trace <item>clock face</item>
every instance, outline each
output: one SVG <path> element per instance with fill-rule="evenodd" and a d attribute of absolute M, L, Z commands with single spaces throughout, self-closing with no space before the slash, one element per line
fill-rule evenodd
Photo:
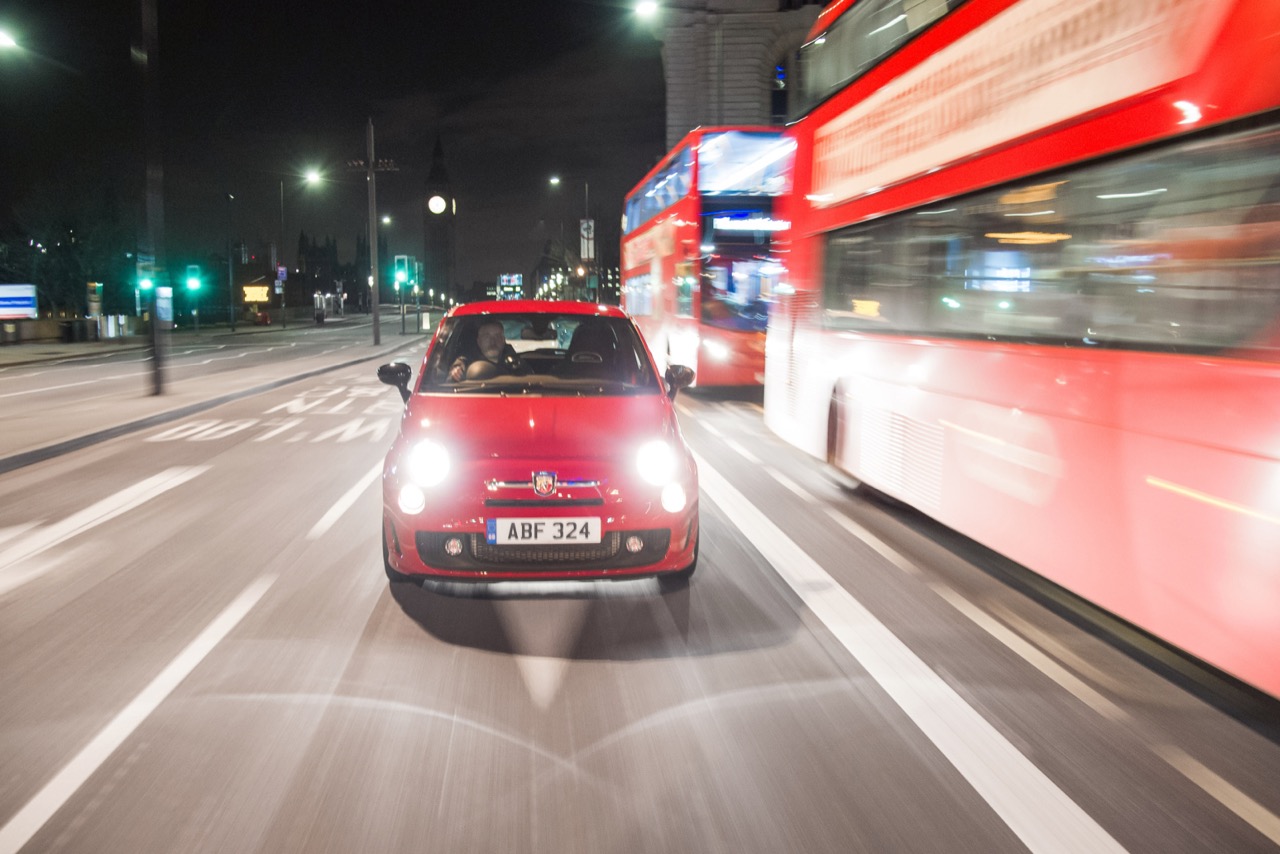
<path fill-rule="evenodd" d="M 427 201 L 427 206 L 430 212 L 434 214 L 441 214 L 447 209 L 447 201 L 441 195 L 434 195 Z"/>

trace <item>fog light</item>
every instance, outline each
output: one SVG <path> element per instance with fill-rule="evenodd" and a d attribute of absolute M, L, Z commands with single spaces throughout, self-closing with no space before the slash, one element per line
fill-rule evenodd
<path fill-rule="evenodd" d="M 667 484 L 663 489 L 661 495 L 661 504 L 664 510 L 671 513 L 675 513 L 684 509 L 686 505 L 686 496 L 682 486 L 678 483 L 673 482 Z"/>
<path fill-rule="evenodd" d="M 640 552 L 644 546 L 642 539 L 638 536 L 632 535 L 633 536 L 628 536 L 625 542 L 625 547 L 627 551 L 633 554 Z"/>
<path fill-rule="evenodd" d="M 452 557 L 458 557 L 462 552 L 463 548 L 461 540 L 456 537 L 452 537 L 445 541 L 444 548 L 446 554 Z"/>
<path fill-rule="evenodd" d="M 425 507 L 425 495 L 422 489 L 411 484 L 403 487 L 399 494 L 399 506 L 402 512 L 412 515 L 419 514 Z"/>

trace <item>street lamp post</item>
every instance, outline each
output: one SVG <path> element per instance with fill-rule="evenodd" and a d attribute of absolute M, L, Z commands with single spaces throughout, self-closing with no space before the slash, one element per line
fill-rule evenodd
<path fill-rule="evenodd" d="M 589 239 L 593 242 L 586 247 L 586 251 L 581 251 L 579 260 L 584 265 L 590 266 L 595 263 L 594 250 L 594 231 L 593 226 Z M 589 180 L 582 179 L 584 191 L 583 223 L 592 223 L 589 211 Z M 585 299 L 587 289 L 586 272 L 580 264 L 578 269 L 583 291 L 581 295 Z M 554 175 L 549 178 L 549 184 L 554 187 L 558 187 L 562 182 L 562 177 Z M 562 231 L 562 250 L 565 254 L 564 263 L 568 270 L 567 249 L 564 245 L 563 230 Z M 578 232 L 580 240 L 588 237 L 580 225 Z"/>
<path fill-rule="evenodd" d="M 373 340 L 375 346 L 380 344 L 380 290 L 378 281 L 376 195 L 376 181 L 375 172 L 380 171 L 399 171 L 393 160 L 375 160 L 374 129 L 371 117 L 367 122 L 367 159 L 348 161 L 348 167 L 365 172 L 368 195 L 368 215 L 367 222 L 370 256 L 370 268 L 368 280 L 371 297 Z"/>
<path fill-rule="evenodd" d="M 279 268 L 287 266 L 284 262 L 285 219 L 284 208 L 284 181 L 282 177 L 279 182 L 280 196 L 281 237 L 278 256 L 276 260 L 277 270 L 277 286 L 280 290 L 281 299 L 280 303 L 281 309 L 281 319 L 282 329 L 287 329 L 287 313 L 285 280 L 280 279 Z"/>
<path fill-rule="evenodd" d="M 233 204 L 235 196 L 229 192 L 225 194 L 228 203 L 228 232 L 226 241 L 228 284 L 228 304 L 230 329 L 233 334 L 236 330 L 236 313 L 234 290 L 234 261 L 232 255 L 231 237 L 233 214 Z"/>
<path fill-rule="evenodd" d="M 280 304 L 282 329 L 287 329 L 287 290 L 285 284 L 287 280 L 287 264 L 285 260 L 285 234 L 284 178 L 282 176 L 279 181 L 280 219 L 281 224 L 280 235 L 279 255 L 277 259 L 277 285 L 280 289 L 281 299 Z M 306 184 L 317 184 L 322 180 L 319 171 L 310 168 L 303 177 Z M 285 271 L 284 278 L 280 278 L 280 269 Z"/>
<path fill-rule="evenodd" d="M 395 277 L 395 288 L 399 313 L 401 318 L 401 335 L 406 333 L 405 324 L 404 290 L 407 285 L 407 274 L 403 271 L 397 271 Z"/>

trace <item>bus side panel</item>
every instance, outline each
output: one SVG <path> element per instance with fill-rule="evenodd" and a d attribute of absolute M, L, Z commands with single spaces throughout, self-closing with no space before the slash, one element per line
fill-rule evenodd
<path fill-rule="evenodd" d="M 1101 352 L 1070 353 L 1038 347 L 981 348 L 951 341 L 944 344 L 828 334 L 823 358 L 842 366 L 836 381 L 841 414 L 840 468 L 1122 618 L 1271 694 L 1280 696 L 1280 661 L 1270 654 L 1280 641 L 1280 451 L 1274 426 L 1280 421 L 1280 367 L 1210 359 L 1189 367 L 1184 359 L 1147 353 Z M 800 432 L 811 441 L 819 431 L 814 423 Z"/>

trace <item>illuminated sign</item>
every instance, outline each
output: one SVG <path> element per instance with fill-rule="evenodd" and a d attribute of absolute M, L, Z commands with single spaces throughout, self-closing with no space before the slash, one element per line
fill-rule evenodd
<path fill-rule="evenodd" d="M 852 302 L 853 314 L 865 317 L 877 318 L 880 317 L 880 302 L 876 300 L 864 300 L 854 299 Z"/>
<path fill-rule="evenodd" d="M 270 286 L 266 285 L 243 285 L 244 303 L 265 303 L 270 301 Z"/>
<path fill-rule="evenodd" d="M 497 299 L 522 299 L 524 294 L 522 274 L 503 274 L 498 277 L 496 296 Z"/>
<path fill-rule="evenodd" d="M 36 290 L 35 285 L 21 284 L 19 285 L 0 285 L 0 319 L 10 320 L 17 319 L 34 319 L 38 317 Z"/>
<path fill-rule="evenodd" d="M 717 231 L 748 232 L 775 232 L 789 229 L 791 225 L 789 221 L 760 217 L 737 218 L 729 217 L 714 217 L 713 222 L 713 228 Z"/>

